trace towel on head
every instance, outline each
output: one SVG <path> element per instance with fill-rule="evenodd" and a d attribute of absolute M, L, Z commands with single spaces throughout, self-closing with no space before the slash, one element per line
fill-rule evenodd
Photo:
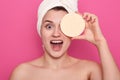
<path fill-rule="evenodd" d="M 44 16 L 47 12 L 49 10 L 55 7 L 60 6 L 65 8 L 68 12 L 68 13 L 73 12 L 79 11 L 78 10 L 78 4 L 77 6 L 78 0 L 43 0 L 38 9 L 38 15 L 37 28 L 38 34 L 41 35 L 40 32 L 42 20 Z"/>

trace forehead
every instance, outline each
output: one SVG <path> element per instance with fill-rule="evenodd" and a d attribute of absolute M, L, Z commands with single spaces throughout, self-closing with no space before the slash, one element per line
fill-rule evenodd
<path fill-rule="evenodd" d="M 68 13 L 65 11 L 61 10 L 57 10 L 51 9 L 53 10 L 49 10 L 45 15 L 43 18 L 43 21 L 47 19 L 48 20 L 52 20 L 58 18 L 58 19 L 66 15 Z"/>

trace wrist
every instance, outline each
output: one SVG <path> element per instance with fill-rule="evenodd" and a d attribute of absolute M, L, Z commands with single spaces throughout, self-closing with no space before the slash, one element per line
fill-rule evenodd
<path fill-rule="evenodd" d="M 96 42 L 96 47 L 99 48 L 103 47 L 107 45 L 107 42 L 105 38 L 102 38 L 102 39 Z"/>

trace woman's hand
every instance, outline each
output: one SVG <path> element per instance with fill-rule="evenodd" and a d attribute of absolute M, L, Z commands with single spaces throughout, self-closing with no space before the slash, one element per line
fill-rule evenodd
<path fill-rule="evenodd" d="M 84 12 L 83 17 L 86 23 L 86 26 L 84 31 L 83 34 L 80 35 L 73 38 L 71 39 L 83 39 L 88 41 L 94 44 L 94 45 L 98 45 L 101 41 L 105 40 L 105 39 L 100 29 L 100 28 L 97 16 L 93 14 L 89 13 L 85 13 Z"/>

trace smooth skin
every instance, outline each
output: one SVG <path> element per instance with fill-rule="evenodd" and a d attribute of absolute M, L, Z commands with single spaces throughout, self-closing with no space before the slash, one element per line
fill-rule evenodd
<path fill-rule="evenodd" d="M 106 40 L 103 35 L 100 29 L 98 22 L 98 18 L 94 14 L 86 13 L 83 14 L 83 17 L 86 22 L 86 28 L 83 34 L 79 36 L 72 38 L 66 36 L 61 32 L 60 27 L 60 22 L 63 17 L 63 16 L 67 14 L 67 12 L 62 10 L 58 11 L 54 10 L 49 10 L 45 16 L 44 17 L 42 22 L 41 37 L 44 47 L 44 55 L 41 57 L 32 61 L 24 63 L 18 66 L 13 72 L 11 76 L 10 80 L 51 80 L 120 80 L 120 76 L 119 71 L 116 64 L 115 63 L 109 50 Z M 86 40 L 90 42 L 97 47 L 100 57 L 101 61 L 101 65 L 100 65 L 95 62 L 87 60 L 83 60 L 74 58 L 70 56 L 69 56 L 67 51 L 69 47 L 71 42 L 73 39 L 77 39 L 82 40 L 80 39 Z M 49 43 L 52 41 L 63 41 L 63 45 L 56 48 L 55 48 Z"/>

